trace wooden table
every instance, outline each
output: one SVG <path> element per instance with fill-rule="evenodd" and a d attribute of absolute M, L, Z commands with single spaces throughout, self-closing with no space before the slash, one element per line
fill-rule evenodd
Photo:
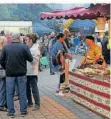
<path fill-rule="evenodd" d="M 71 95 L 73 100 L 82 105 L 99 114 L 104 117 L 109 119 L 110 117 L 110 83 L 100 79 L 92 79 L 85 76 L 76 72 L 69 72 L 69 82 L 71 90 Z"/>

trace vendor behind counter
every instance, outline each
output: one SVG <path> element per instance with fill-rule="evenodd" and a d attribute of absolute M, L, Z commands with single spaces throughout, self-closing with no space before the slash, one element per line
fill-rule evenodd
<path fill-rule="evenodd" d="M 102 50 L 100 46 L 96 45 L 94 41 L 94 37 L 92 36 L 86 36 L 86 43 L 89 48 L 88 49 L 84 58 L 83 58 L 81 62 L 81 66 L 86 63 L 87 64 L 98 64 L 99 63 L 105 67 L 107 67 L 106 63 L 102 54 Z"/>

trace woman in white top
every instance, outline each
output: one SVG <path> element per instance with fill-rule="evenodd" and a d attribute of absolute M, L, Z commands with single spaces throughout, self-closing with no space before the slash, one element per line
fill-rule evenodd
<path fill-rule="evenodd" d="M 40 107 L 40 99 L 38 87 L 37 83 L 38 81 L 38 67 L 40 55 L 39 47 L 37 43 L 36 42 L 38 38 L 36 34 L 30 34 L 26 35 L 26 44 L 30 49 L 30 51 L 33 57 L 33 62 L 29 63 L 31 62 L 27 62 L 27 92 L 28 106 L 33 106 L 32 98 L 31 93 L 32 90 L 34 101 L 35 101 L 35 105 L 33 111 L 35 111 L 39 109 Z"/>

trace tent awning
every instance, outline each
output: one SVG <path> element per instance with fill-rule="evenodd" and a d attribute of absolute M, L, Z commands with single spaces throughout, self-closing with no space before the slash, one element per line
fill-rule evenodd
<path fill-rule="evenodd" d="M 46 12 L 42 12 L 41 15 L 41 19 L 46 19 L 44 18 L 50 19 L 55 18 L 59 19 L 60 18 L 64 18 L 68 16 L 69 17 L 73 16 L 72 15 L 76 16 L 77 13 L 78 15 L 78 13 L 83 11 L 86 9 L 83 7 L 78 7 L 68 10 L 60 10 L 62 11 L 58 10 L 60 11 Z"/>
<path fill-rule="evenodd" d="M 54 32 L 54 30 L 43 25 L 39 23 L 35 23 L 34 25 L 33 23 L 33 32 L 37 33 L 41 36 L 45 33 Z"/>
<path fill-rule="evenodd" d="M 58 19 L 63 18 L 70 19 L 68 18 L 81 19 L 93 19 L 98 17 L 96 16 L 106 15 L 110 15 L 110 4 L 97 4 L 91 7 L 86 9 L 87 8 L 81 7 L 77 7 L 72 9 L 66 10 L 60 10 L 56 11 L 58 10 L 51 12 L 42 12 L 40 17 L 41 17 L 42 20 L 46 18 L 46 19 L 50 19 L 54 18 Z"/>

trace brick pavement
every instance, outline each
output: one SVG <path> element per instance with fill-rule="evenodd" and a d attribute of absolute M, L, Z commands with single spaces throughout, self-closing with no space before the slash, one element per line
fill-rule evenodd
<path fill-rule="evenodd" d="M 62 105 L 58 103 L 54 100 L 47 96 L 41 96 L 41 108 L 37 111 L 35 112 L 34 110 L 33 112 L 31 106 L 29 109 L 28 107 L 28 112 L 29 114 L 25 117 L 24 118 L 20 116 L 19 108 L 19 104 L 18 100 L 16 103 L 15 101 L 15 108 L 16 112 L 15 115 L 15 119 L 77 119 L 76 115 L 75 115 L 67 109 L 62 106 Z M 6 114 L 8 113 L 4 112 L 0 112 L 0 119 L 9 119 Z"/>

